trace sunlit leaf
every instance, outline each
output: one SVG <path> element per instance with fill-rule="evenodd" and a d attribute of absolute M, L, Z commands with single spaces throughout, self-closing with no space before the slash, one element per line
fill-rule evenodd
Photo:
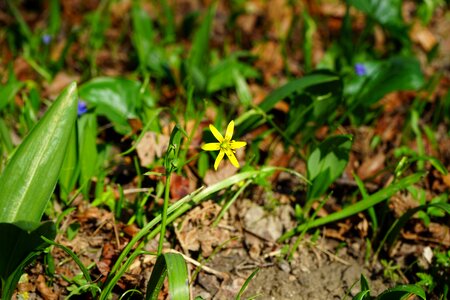
<path fill-rule="evenodd" d="M 308 192 L 307 198 L 310 200 L 314 199 L 322 195 L 328 188 L 343 172 L 348 162 L 350 149 L 352 144 L 352 136 L 348 135 L 340 135 L 334 136 L 328 138 L 320 144 L 310 155 L 307 162 L 307 178 L 312 183 Z"/>
<path fill-rule="evenodd" d="M 393 288 L 391 288 L 385 291 L 377 297 L 374 299 L 379 300 L 393 300 L 410 299 L 411 295 L 415 295 L 425 300 L 426 296 L 425 292 L 422 288 L 417 285 L 400 285 Z"/>
<path fill-rule="evenodd" d="M 0 222 L 15 223 L 25 230 L 33 230 L 40 221 L 52 193 L 56 185 L 67 147 L 70 135 L 73 129 L 77 113 L 77 101 L 76 84 L 72 83 L 65 89 L 16 150 L 0 176 Z"/>
<path fill-rule="evenodd" d="M 132 129 L 128 123 L 128 119 L 138 118 L 138 112 L 145 102 L 149 106 L 153 105 L 154 101 L 148 92 L 141 95 L 140 91 L 141 85 L 140 81 L 135 81 L 122 78 L 100 77 L 92 80 L 82 85 L 79 90 L 80 98 L 85 101 L 94 106 L 97 114 L 105 116 L 115 125 L 115 129 L 121 133 L 127 133 Z"/>
<path fill-rule="evenodd" d="M 165 278 L 167 273 L 169 285 L 169 295 L 172 300 L 184 300 L 189 299 L 189 280 L 186 263 L 182 255 L 175 253 L 166 253 L 159 256 L 157 260 L 148 283 L 147 288 L 146 300 L 157 300 Z"/>

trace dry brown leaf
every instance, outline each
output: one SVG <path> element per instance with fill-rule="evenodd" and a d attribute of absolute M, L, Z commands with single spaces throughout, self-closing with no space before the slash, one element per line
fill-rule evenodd
<path fill-rule="evenodd" d="M 267 12 L 266 16 L 268 17 L 270 23 L 270 27 L 269 31 L 272 37 L 280 40 L 284 39 L 287 35 L 291 26 L 292 19 L 293 15 L 293 11 L 290 6 L 287 0 L 273 0 L 267 2 L 267 9 L 266 7 Z"/>
<path fill-rule="evenodd" d="M 39 275 L 36 281 L 36 285 L 37 289 L 41 295 L 45 300 L 56 300 L 58 299 L 58 295 L 49 287 L 47 286 L 45 278 L 42 274 L 40 275 Z"/>
<path fill-rule="evenodd" d="M 389 202 L 389 208 L 394 211 L 395 216 L 398 217 L 402 216 L 407 210 L 417 207 L 418 205 L 417 201 L 414 200 L 408 192 L 408 194 L 402 193 L 397 193 L 396 195 L 392 196 Z"/>
<path fill-rule="evenodd" d="M 427 52 L 433 49 L 433 47 L 437 44 L 437 40 L 433 33 L 427 28 L 422 25 L 419 21 L 414 22 L 414 23 L 410 32 L 410 37 L 413 41 L 417 43 Z"/>
<path fill-rule="evenodd" d="M 170 141 L 170 137 L 168 136 L 153 132 L 146 132 L 142 138 L 137 145 L 136 148 L 137 153 L 140 160 L 140 164 L 144 167 L 149 165 L 153 163 L 156 158 L 161 158 L 167 149 Z"/>
<path fill-rule="evenodd" d="M 256 45 L 252 50 L 252 54 L 257 55 L 258 59 L 255 63 L 256 67 L 264 71 L 263 74 L 265 81 L 266 82 L 270 83 L 271 78 L 275 75 L 281 73 L 283 69 L 283 59 L 281 51 L 281 47 L 279 43 L 275 41 L 269 41 Z"/>
<path fill-rule="evenodd" d="M 174 173 L 174 174 L 171 175 L 170 190 L 171 199 L 176 200 L 180 199 L 187 195 L 191 193 L 195 190 L 196 184 L 195 178 L 188 178 Z"/>
<path fill-rule="evenodd" d="M 53 80 L 47 87 L 45 92 L 48 97 L 52 98 L 56 98 L 64 88 L 72 82 L 74 81 L 78 81 L 80 76 L 76 75 L 70 75 L 65 72 L 62 71 L 58 73 L 57 74 Z"/>
<path fill-rule="evenodd" d="M 376 175 L 377 173 L 385 168 L 385 163 L 384 165 L 386 158 L 384 152 L 380 152 L 373 157 L 366 157 L 361 165 L 358 169 L 357 173 L 359 177 L 363 180 L 367 179 Z"/>
<path fill-rule="evenodd" d="M 176 234 L 181 245 L 185 252 L 190 251 L 197 251 L 201 250 L 203 256 L 208 257 L 213 252 L 214 248 L 229 240 L 231 237 L 229 230 L 219 227 L 221 226 L 213 227 L 211 225 L 216 218 L 221 209 L 220 206 L 211 201 L 205 201 L 202 205 L 195 208 L 186 215 L 182 222 L 181 226 L 174 226 L 181 229 L 176 230 Z"/>

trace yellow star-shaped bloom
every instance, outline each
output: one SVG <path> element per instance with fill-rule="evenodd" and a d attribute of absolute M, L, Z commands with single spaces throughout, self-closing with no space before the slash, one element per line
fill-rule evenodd
<path fill-rule="evenodd" d="M 240 166 L 234 154 L 236 149 L 246 146 L 246 142 L 242 141 L 236 141 L 232 140 L 232 136 L 234 131 L 234 122 L 233 120 L 228 124 L 224 138 L 219 131 L 210 123 L 209 127 L 214 137 L 219 141 L 216 143 L 207 143 L 202 146 L 202 149 L 206 151 L 215 151 L 220 150 L 214 164 L 214 169 L 217 170 L 217 169 L 225 154 L 226 154 L 232 164 L 237 168 Z"/>

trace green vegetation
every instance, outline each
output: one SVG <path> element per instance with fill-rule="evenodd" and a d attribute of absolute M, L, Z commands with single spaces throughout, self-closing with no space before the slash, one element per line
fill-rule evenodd
<path fill-rule="evenodd" d="M 233 238 L 209 246 L 215 250 L 205 255 L 201 246 L 189 248 L 179 240 L 189 213 L 210 203 L 220 208 L 217 213 L 205 212 L 195 225 L 216 229 L 240 208 L 231 209 L 246 197 L 273 214 L 283 205 L 279 190 L 285 190 L 294 224 L 278 235 L 270 244 L 280 250 L 274 259 L 291 261 L 305 240 L 314 246 L 322 229 L 335 228 L 344 221 L 350 227 L 337 239 L 358 243 L 368 268 L 378 265 L 384 270 L 376 274 L 390 286 L 375 296 L 368 279 L 361 273 L 360 288 L 352 299 L 407 299 L 413 295 L 421 299 L 448 299 L 450 258 L 448 234 L 450 170 L 450 99 L 448 70 L 439 67 L 441 46 L 430 38 L 434 18 L 449 21 L 448 2 L 437 0 L 424 1 L 378 0 L 320 1 L 324 6 L 303 1 L 281 1 L 280 13 L 265 1 L 214 1 L 208 5 L 180 4 L 176 1 L 100 0 L 84 5 L 54 0 L 33 2 L 8 0 L 0 4 L 0 195 L 0 257 L 1 299 L 26 299 L 26 293 L 16 287 L 27 276 L 42 276 L 31 268 L 40 265 L 45 270 L 44 287 L 65 283 L 58 288 L 59 297 L 88 297 L 95 299 L 157 299 L 168 293 L 171 299 L 190 299 L 198 272 Z M 90 249 L 77 249 L 72 241 L 90 229 L 92 241 L 105 224 L 111 224 L 110 233 L 102 241 L 102 249 L 90 263 L 83 257 Z M 402 264 L 394 259 L 394 250 L 401 243 L 417 246 L 424 254 Z M 254 267 L 234 294 L 235 299 L 259 297 L 245 293 L 264 268 Z M 135 263 L 154 267 L 140 267 L 141 282 L 123 281 Z M 61 271 L 68 260 L 80 270 L 73 277 Z M 325 17 L 325 6 L 343 12 Z M 407 4 L 415 8 L 411 16 L 404 17 Z M 367 224 L 366 229 L 357 228 L 355 221 Z"/>

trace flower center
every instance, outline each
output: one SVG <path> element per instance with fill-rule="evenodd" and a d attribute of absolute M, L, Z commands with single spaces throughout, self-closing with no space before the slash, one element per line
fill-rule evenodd
<path fill-rule="evenodd" d="M 230 144 L 228 140 L 223 140 L 220 145 L 220 148 L 224 150 L 229 150 L 230 148 Z"/>

